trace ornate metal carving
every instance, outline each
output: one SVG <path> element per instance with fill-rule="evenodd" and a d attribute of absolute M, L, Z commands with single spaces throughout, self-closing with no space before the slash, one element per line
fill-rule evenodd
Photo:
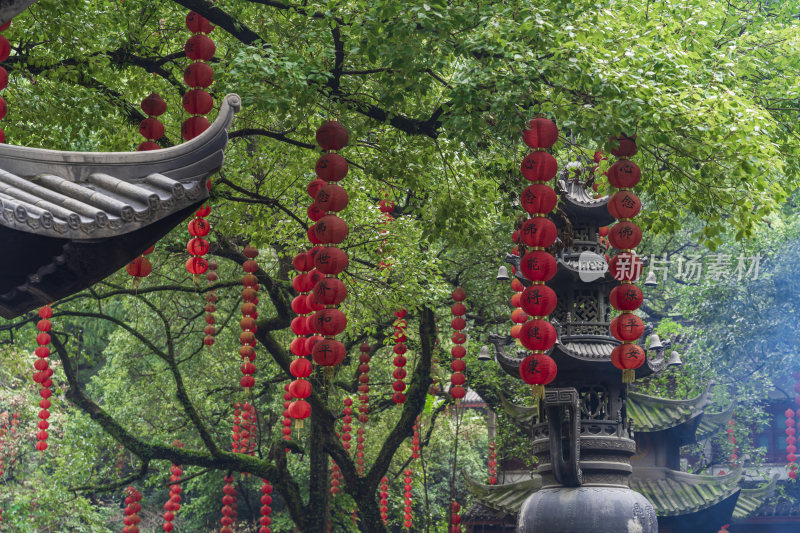
<path fill-rule="evenodd" d="M 579 400 L 578 392 L 574 388 L 550 389 L 545 391 L 544 408 L 547 415 L 549 426 L 549 440 L 551 460 L 555 479 L 563 485 L 574 487 L 580 486 L 584 480 L 580 466 L 580 440 L 581 426 Z"/>

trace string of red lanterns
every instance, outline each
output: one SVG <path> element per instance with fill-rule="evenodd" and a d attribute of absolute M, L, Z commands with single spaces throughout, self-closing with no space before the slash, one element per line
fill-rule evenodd
<path fill-rule="evenodd" d="M 362 343 L 360 347 L 359 366 L 359 384 L 358 388 L 360 404 L 358 408 L 359 413 L 358 418 L 360 425 L 357 431 L 357 452 L 362 452 L 360 456 L 357 454 L 356 462 L 358 475 L 363 475 L 365 470 L 365 461 L 363 452 L 365 448 L 365 427 L 369 419 L 369 377 L 368 373 L 370 369 L 369 364 L 371 358 L 369 354 L 371 348 L 368 343 Z"/>
<path fill-rule="evenodd" d="M 313 346 L 321 337 L 314 335 L 313 325 L 310 314 L 311 309 L 307 300 L 311 290 L 321 276 L 314 269 L 314 258 L 310 252 L 300 252 L 293 258 L 293 265 L 297 273 L 293 279 L 293 288 L 300 294 L 292 300 L 291 308 L 298 316 L 291 322 L 291 328 L 297 337 L 290 343 L 290 352 L 297 357 L 290 365 L 290 372 L 295 379 L 288 385 L 289 399 L 297 399 L 286 405 L 285 414 L 297 421 L 298 427 L 302 427 L 302 420 L 310 415 L 310 405 L 304 400 L 311 394 L 311 385 L 306 379 L 311 375 L 313 368 L 311 363 L 307 358 L 311 353 Z M 284 435 L 289 435 L 292 431 L 286 432 L 287 427 L 284 421 Z M 307 189 L 311 197 L 313 180 Z"/>
<path fill-rule="evenodd" d="M 346 129 L 336 121 L 327 121 L 317 130 L 315 138 L 317 143 L 324 152 L 315 165 L 316 178 L 322 182 L 313 196 L 315 200 L 309 210 L 322 216 L 308 229 L 308 237 L 313 245 L 322 245 L 313 256 L 315 269 L 325 278 L 320 279 L 311 290 L 310 305 L 315 311 L 312 321 L 314 330 L 324 338 L 315 343 L 311 352 L 312 358 L 319 366 L 330 367 L 338 365 L 344 360 L 346 353 L 344 345 L 334 338 L 346 329 L 347 317 L 338 307 L 347 297 L 347 287 L 336 277 L 349 265 L 346 252 L 337 247 L 348 235 L 348 224 L 336 214 L 346 208 L 349 200 L 346 190 L 338 184 L 347 174 L 348 164 L 345 158 L 336 153 L 349 143 L 349 135 Z"/>
<path fill-rule="evenodd" d="M 216 49 L 214 42 L 208 35 L 214 30 L 214 26 L 207 19 L 192 10 L 187 15 L 185 20 L 186 28 L 194 34 L 186 41 L 184 49 L 187 58 L 193 61 L 184 72 L 184 80 L 191 89 L 184 94 L 182 101 L 183 107 L 191 116 L 184 121 L 181 127 L 181 133 L 183 138 L 188 141 L 199 135 L 211 125 L 205 115 L 213 109 L 213 97 L 205 90 L 213 80 L 213 69 L 206 63 L 214 57 Z"/>
<path fill-rule="evenodd" d="M 205 318 L 207 325 L 204 329 L 205 336 L 203 341 L 205 346 L 210 346 L 214 344 L 216 332 L 215 321 L 215 313 L 217 309 L 215 303 L 217 299 L 216 291 L 212 290 L 207 293 L 206 298 L 207 302 L 204 308 L 205 314 Z M 212 284 L 218 280 L 218 275 L 216 272 L 218 266 L 217 262 L 213 260 L 208 260 L 208 269 L 206 276 L 208 283 Z"/>
<path fill-rule="evenodd" d="M 388 520 L 388 478 L 384 475 L 381 480 L 379 497 L 380 495 L 380 516 L 385 526 Z"/>
<path fill-rule="evenodd" d="M 183 107 L 191 116 L 184 121 L 181 127 L 182 138 L 188 141 L 199 135 L 209 127 L 210 123 L 205 116 L 213 107 L 213 98 L 205 89 L 213 80 L 213 69 L 205 63 L 214 56 L 216 48 L 213 41 L 207 35 L 215 28 L 210 22 L 196 12 L 192 11 L 186 15 L 185 25 L 193 34 L 186 42 L 184 49 L 186 56 L 193 61 L 184 72 L 184 80 L 190 88 L 183 97 Z M 210 224 L 204 220 L 211 212 L 211 207 L 207 205 L 197 211 L 195 220 L 190 222 L 189 231 L 193 237 L 187 244 L 187 249 L 191 255 L 186 264 L 187 271 L 197 277 L 207 271 L 208 263 L 203 257 L 208 251 L 208 243 L 203 239 L 210 230 Z M 207 184 L 210 191 L 211 180 Z M 204 225 L 197 219 L 203 219 Z"/>
<path fill-rule="evenodd" d="M 229 474 L 223 477 L 224 483 L 223 490 L 222 507 L 221 512 L 223 516 L 220 521 L 222 525 L 219 533 L 232 533 L 231 525 L 233 524 L 236 513 L 234 509 L 235 501 L 235 496 L 236 490 L 234 484 L 234 478 L 232 474 Z"/>
<path fill-rule="evenodd" d="M 141 510 L 141 504 L 139 503 L 142 499 L 142 495 L 138 490 L 131 486 L 130 486 L 126 490 L 127 495 L 124 501 L 126 507 L 124 510 L 124 517 L 123 521 L 124 525 L 122 532 L 125 533 L 139 533 L 138 525 L 141 520 L 137 513 Z"/>
<path fill-rule="evenodd" d="M 2 33 L 10 27 L 11 19 L 0 27 L 0 62 L 7 60 L 10 55 L 11 48 L 10 43 L 6 37 Z M 8 74 L 5 68 L 0 65 L 0 91 L 4 90 L 8 84 Z M 4 98 L 0 96 L 0 120 L 4 119 L 7 113 L 7 104 Z M 0 126 L 0 143 L 5 143 L 6 141 L 4 130 Z"/>
<path fill-rule="evenodd" d="M 547 319 L 556 307 L 557 299 L 555 292 L 545 284 L 555 275 L 557 268 L 553 256 L 545 250 L 555 242 L 557 235 L 556 225 L 547 217 L 557 204 L 557 197 L 552 187 L 546 183 L 555 178 L 558 168 L 557 161 L 546 149 L 552 147 L 558 137 L 558 129 L 553 121 L 540 117 L 530 120 L 527 129 L 523 131 L 523 141 L 532 151 L 526 155 L 521 165 L 522 174 L 531 184 L 521 194 L 520 203 L 530 217 L 521 224 L 519 238 L 519 250 L 521 254 L 520 271 L 532 283 L 520 295 L 520 304 L 524 312 L 531 316 L 531 321 L 523 320 L 524 325 L 520 330 L 520 342 L 532 352 L 520 364 L 520 377 L 532 386 L 535 400 L 544 396 L 544 386 L 552 382 L 558 372 L 555 361 L 545 353 L 554 347 L 556 339 L 555 329 Z"/>
<path fill-rule="evenodd" d="M 796 480 L 798 476 L 796 437 L 797 429 L 794 427 L 791 428 L 796 431 L 792 432 L 789 431 L 788 422 L 786 430 L 785 428 L 787 448 L 787 458 L 789 470 L 788 475 L 790 479 Z M 798 409 L 796 413 L 797 417 L 796 418 L 800 418 L 800 372 L 793 372 L 793 376 L 796 381 L 794 385 L 795 397 L 794 402 Z M 793 460 L 789 461 L 789 454 L 794 456 Z M 796 425 L 800 429 L 800 421 L 799 420 Z M 796 417 L 792 417 L 793 421 Z"/>
<path fill-rule="evenodd" d="M 168 501 L 164 505 L 165 512 L 163 515 L 164 523 L 162 528 L 165 533 L 171 533 L 174 529 L 174 524 L 172 523 L 175 517 L 175 513 L 180 509 L 180 503 L 181 499 L 180 494 L 182 490 L 180 483 L 181 483 L 182 470 L 181 465 L 173 464 L 170 469 L 170 493 Z M 172 445 L 180 448 L 184 445 L 179 441 L 175 441 Z"/>
<path fill-rule="evenodd" d="M 791 408 L 787 408 L 784 414 L 786 417 L 785 424 L 786 428 L 785 429 L 787 448 L 787 453 L 786 457 L 787 461 L 787 468 L 789 469 L 788 476 L 791 479 L 797 479 L 797 472 L 798 468 L 796 450 L 795 444 L 796 440 L 796 430 L 795 411 Z"/>
<path fill-rule="evenodd" d="M 53 309 L 48 305 L 40 308 L 37 313 L 40 319 L 37 323 L 38 332 L 36 339 L 38 346 L 35 351 L 37 358 L 34 364 L 35 371 L 32 379 L 40 386 L 39 393 L 41 398 L 39 402 L 40 411 L 38 415 L 39 419 L 38 426 L 36 449 L 40 451 L 46 450 L 48 446 L 47 441 L 49 435 L 47 431 L 50 425 L 48 420 L 50 416 L 49 408 L 51 407 L 52 381 L 53 370 L 50 368 L 48 359 L 50 352 L 49 346 L 51 339 L 49 332 L 52 328 L 52 323 L 49 319 L 53 316 Z"/>
<path fill-rule="evenodd" d="M 497 474 L 497 459 L 496 446 L 494 441 L 489 441 L 488 464 L 488 473 L 489 477 L 488 481 L 490 485 L 496 485 L 498 481 Z"/>
<path fill-rule="evenodd" d="M 242 361 L 241 370 L 243 375 L 239 383 L 248 393 L 255 383 L 253 375 L 256 371 L 254 363 L 256 356 L 256 339 L 255 334 L 257 330 L 256 324 L 258 296 L 258 280 L 254 273 L 258 271 L 258 263 L 254 260 L 258 255 L 258 249 L 249 245 L 244 248 L 243 253 L 247 259 L 243 264 L 243 269 L 245 273 L 242 278 L 244 289 L 242 295 L 243 300 L 242 311 L 240 342 L 241 346 L 239 352 Z"/>
<path fill-rule="evenodd" d="M 460 504 L 454 500 L 451 505 L 450 512 L 451 510 L 450 522 L 451 524 L 450 529 L 450 533 L 461 533 L 462 530 L 460 525 L 462 521 L 462 518 L 460 514 L 461 508 Z"/>
<path fill-rule="evenodd" d="M 167 108 L 167 103 L 158 94 L 154 92 L 142 100 L 140 106 L 143 111 L 147 116 L 139 125 L 139 132 L 146 140 L 137 146 L 137 151 L 145 151 L 156 150 L 162 148 L 155 141 L 162 138 L 165 133 L 165 126 L 157 117 L 163 115 Z"/>
<path fill-rule="evenodd" d="M 331 488 L 330 489 L 331 494 L 335 497 L 339 491 L 339 480 L 341 476 L 340 469 L 335 461 L 332 461 L 330 479 Z"/>
<path fill-rule="evenodd" d="M 410 468 L 406 468 L 404 472 L 404 522 L 403 524 L 406 529 L 410 529 L 413 527 L 412 504 L 412 471 Z"/>
<path fill-rule="evenodd" d="M 511 281 L 511 287 L 514 292 L 510 300 L 510 303 L 513 309 L 511 315 L 513 325 L 510 329 L 510 334 L 512 338 L 519 340 L 523 323 L 519 323 L 513 319 L 516 317 L 525 316 L 525 320 L 527 320 L 527 314 L 525 314 L 521 307 L 521 294 L 525 288 L 521 281 L 515 277 Z M 518 247 L 515 247 L 511 254 L 519 256 Z"/>
<path fill-rule="evenodd" d="M 465 384 L 466 378 L 464 373 L 466 366 L 464 359 L 466 355 L 466 350 L 462 344 L 457 344 L 450 350 L 453 357 L 451 364 L 452 373 L 450 379 L 451 383 L 450 394 L 455 400 L 457 405 L 466 394 L 466 390 L 463 385 Z M 463 302 L 466 298 L 466 294 L 463 288 L 457 287 L 451 295 L 454 302 L 450 310 L 454 316 L 451 322 L 451 326 L 454 331 L 453 336 L 465 334 L 461 333 L 466 327 L 466 320 L 463 318 L 466 313 L 466 307 Z"/>
<path fill-rule="evenodd" d="M 271 526 L 271 517 L 270 517 L 272 510 L 271 506 L 272 500 L 271 494 L 273 490 L 271 483 L 267 479 L 262 479 L 262 484 L 261 491 L 262 495 L 260 499 L 262 505 L 260 509 L 261 517 L 259 520 L 260 526 L 258 533 L 271 533 L 270 524 Z"/>
<path fill-rule="evenodd" d="M 241 403 L 237 402 L 234 405 L 233 417 L 232 436 L 232 441 L 231 448 L 233 453 L 239 453 L 240 449 L 241 432 Z"/>
<path fill-rule="evenodd" d="M 205 205 L 196 211 L 195 217 L 188 225 L 188 231 L 192 237 L 187 243 L 187 250 L 191 257 L 187 261 L 185 266 L 188 272 L 193 275 L 194 281 L 198 282 L 200 276 L 208 271 L 208 262 L 203 256 L 207 254 L 209 250 L 209 242 L 203 238 L 209 234 L 211 227 L 210 223 L 205 218 L 211 214 L 211 206 Z"/>
<path fill-rule="evenodd" d="M 393 387 L 394 392 L 392 398 L 395 404 L 401 404 L 405 403 L 406 399 L 404 392 L 406 388 L 406 384 L 404 380 L 407 374 L 405 367 L 407 363 L 407 359 L 404 355 L 407 351 L 407 347 L 405 343 L 407 339 L 405 332 L 407 325 L 405 318 L 407 315 L 407 310 L 403 307 L 394 312 L 396 319 L 394 323 L 394 332 L 392 338 L 394 343 L 393 351 L 395 355 L 393 359 L 393 365 L 396 367 L 393 373 L 394 382 Z"/>
<path fill-rule="evenodd" d="M 254 405 L 246 401 L 242 407 L 242 427 L 240 432 L 239 449 L 239 453 L 250 455 L 254 455 L 256 444 L 256 415 Z"/>
<path fill-rule="evenodd" d="M 629 159 L 638 152 L 634 137 L 621 136 L 611 140 L 619 145 L 610 152 L 618 158 L 606 173 L 611 186 L 618 189 L 608 202 L 608 212 L 619 221 L 609 229 L 608 240 L 619 252 L 610 263 L 610 271 L 621 284 L 610 291 L 609 301 L 611 305 L 622 313 L 611 321 L 610 327 L 611 335 L 622 343 L 612 351 L 611 360 L 615 367 L 622 370 L 622 382 L 631 383 L 635 378 L 635 369 L 640 367 L 645 361 L 645 351 L 635 343 L 644 334 L 644 322 L 632 312 L 639 308 L 643 301 L 642 290 L 632 283 L 638 279 L 638 272 L 620 273 L 624 266 L 634 264 L 633 250 L 642 240 L 642 230 L 631 220 L 641 211 L 641 201 L 631 190 L 640 180 L 641 172 L 638 166 Z"/>

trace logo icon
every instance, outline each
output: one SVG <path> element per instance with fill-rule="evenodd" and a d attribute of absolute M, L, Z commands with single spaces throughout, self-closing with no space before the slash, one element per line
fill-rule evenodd
<path fill-rule="evenodd" d="M 602 278 L 608 270 L 608 265 L 604 257 L 596 253 L 589 251 L 584 251 L 580 253 L 578 260 L 578 269 L 579 277 L 582 281 L 587 283 Z"/>

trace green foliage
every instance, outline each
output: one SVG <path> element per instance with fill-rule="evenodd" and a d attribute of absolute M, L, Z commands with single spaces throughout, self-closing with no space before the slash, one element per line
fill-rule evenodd
<path fill-rule="evenodd" d="M 216 44 L 214 97 L 237 91 L 244 100 L 212 198 L 212 252 L 221 263 L 216 344 L 202 348 L 202 284 L 196 291 L 182 265 L 186 230 L 181 226 L 164 238 L 153 255 L 154 273 L 136 292 L 124 272 L 57 306 L 56 330 L 63 335 L 85 391 L 125 429 L 159 446 L 180 438 L 192 451 L 204 445 L 180 400 L 173 370 L 177 367 L 189 399 L 216 442 L 228 449 L 232 402 L 242 400 L 236 380 L 240 265 L 225 258 L 249 241 L 260 248 L 259 264 L 282 298 L 290 298 L 291 257 L 305 246 L 307 190 L 318 152 L 311 149 L 315 127 L 332 117 L 350 130 L 347 221 L 350 267 L 342 277 L 348 287 L 346 345 L 367 341 L 382 348 L 373 353 L 367 465 L 372 464 L 402 417 L 389 401 L 391 312 L 400 306 L 410 309 L 409 374 L 421 359 L 420 311 L 427 307 L 448 318 L 452 287 L 462 285 L 468 292 L 468 381 L 495 406 L 497 389 L 524 404 L 524 387 L 492 365 L 478 366 L 477 353 L 487 334 L 506 328 L 508 290 L 491 280 L 506 250 L 523 181 L 517 169 L 523 153 L 519 133 L 526 119 L 540 113 L 556 119 L 562 134 L 554 150 L 560 164 L 589 165 L 592 153 L 621 131 L 638 136 L 648 250 L 763 254 L 764 278 L 666 287 L 648 294 L 648 312 L 663 338 L 674 337 L 686 365 L 639 386 L 650 392 L 681 397 L 697 394 L 709 379 L 717 380 L 717 406 L 734 397 L 742 404 L 742 425 L 764 419 L 756 407 L 781 375 L 796 367 L 797 241 L 796 198 L 790 197 L 800 181 L 797 115 L 800 28 L 795 17 L 798 1 L 753 3 L 689 0 L 638 3 L 340 0 L 276 3 L 239 0 L 214 5 L 234 20 L 211 33 Z M 155 90 L 168 101 L 166 145 L 180 143 L 183 50 L 186 3 L 209 9 L 205 2 L 41 0 L 5 32 L 15 48 L 9 61 L 8 114 L 2 126 L 13 144 L 72 150 L 133 150 L 138 143 L 138 101 Z M 15 497 L 0 496 L 5 522 L 21 530 L 48 526 L 62 530 L 103 531 L 119 513 L 120 488 L 75 495 L 67 490 L 76 485 L 107 486 L 137 472 L 141 464 L 87 416 L 56 399 L 52 453 L 36 456 L 28 448 L 5 477 Z M 436 426 L 424 451 L 427 485 L 415 480 L 415 514 L 441 525 L 448 499 L 453 420 L 427 404 L 422 427 L 435 417 Z M 259 348 L 256 403 L 263 426 L 258 457 L 269 457 L 269 446 L 280 438 L 283 384 L 289 378 L 278 354 Z M 0 368 L 0 413 L 33 405 L 35 391 L 26 383 L 34 328 L 16 321 L 14 351 L 3 350 Z M 182 527 L 195 531 L 217 526 L 222 471 L 187 465 Z M 481 421 L 465 414 L 459 465 L 482 479 L 485 439 Z M 344 397 L 356 393 L 356 364 L 352 351 L 342 370 L 315 393 L 337 414 Z M 328 473 L 311 470 L 307 456 L 290 452 L 286 468 L 304 503 L 319 496 L 313 482 Z M 156 511 L 166 496 L 168 461 L 150 464 L 145 501 Z M 530 461 L 527 441 L 500 416 L 500 455 Z M 368 505 L 345 491 L 333 502 L 338 528 L 352 528 L 347 517 L 353 505 Z M 448 319 L 439 323 L 438 382 L 448 380 Z M 279 488 L 275 498 L 274 531 L 288 530 L 292 516 Z M 289 319 L 262 290 L 261 319 Z M 411 451 L 406 441 L 384 467 L 397 476 Z M 395 221 L 386 226 L 376 204 L 384 197 L 396 202 Z M 392 479 L 392 524 L 401 517 L 400 481 Z M 257 507 L 257 478 L 243 481 L 242 498 Z M 294 432 L 300 450 L 315 447 L 309 430 Z M 270 333 L 285 348 L 293 335 L 285 328 Z M 24 408 L 25 432 L 33 432 L 35 411 Z M 229 20 L 214 10 L 214 23 Z"/>

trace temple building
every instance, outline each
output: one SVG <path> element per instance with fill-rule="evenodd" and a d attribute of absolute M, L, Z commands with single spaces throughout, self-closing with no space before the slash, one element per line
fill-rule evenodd
<path fill-rule="evenodd" d="M 523 464 L 500 474 L 500 485 L 484 485 L 467 478 L 467 485 L 478 502 L 465 514 L 466 531 L 478 533 L 523 531 L 537 515 L 564 522 L 587 523 L 580 515 L 615 506 L 614 514 L 630 513 L 645 526 L 640 531 L 715 533 L 724 525 L 754 513 L 773 491 L 775 480 L 757 488 L 743 489 L 743 472 L 739 467 L 723 475 L 697 475 L 681 471 L 680 448 L 724 430 L 734 406 L 717 413 L 706 412 L 710 402 L 710 389 L 690 400 L 668 400 L 631 392 L 622 384 L 620 373 L 610 362 L 611 350 L 620 343 L 609 332 L 612 308 L 609 303 L 609 291 L 618 284 L 607 271 L 588 271 L 584 262 L 604 257 L 607 251 L 597 231 L 614 220 L 607 211 L 608 197 L 594 198 L 579 177 L 559 179 L 560 202 L 556 222 L 559 232 L 556 257 L 559 271 L 548 284 L 558 295 L 558 305 L 551 318 L 559 337 L 550 355 L 558 363 L 558 375 L 543 402 L 531 407 L 516 406 L 503 399 L 505 414 L 523 433 L 532 437 L 532 453 L 538 460 L 535 473 Z M 491 335 L 496 360 L 509 375 L 519 378 L 519 365 L 525 353 L 512 354 L 513 338 Z M 645 364 L 636 370 L 637 381 L 680 361 L 668 361 L 663 350 L 652 351 Z M 592 490 L 591 501 L 573 502 L 564 509 L 553 512 L 548 506 L 566 506 L 557 500 L 567 488 Z M 592 531 L 624 531 L 611 523 L 617 518 L 609 514 L 592 525 Z M 533 494 L 550 491 L 557 497 L 538 500 L 534 509 L 530 503 Z M 648 511 L 642 501 L 650 503 L 659 524 L 649 524 Z M 506 260 L 518 268 L 520 256 L 508 255 Z M 568 523 L 546 531 L 573 531 Z"/>

